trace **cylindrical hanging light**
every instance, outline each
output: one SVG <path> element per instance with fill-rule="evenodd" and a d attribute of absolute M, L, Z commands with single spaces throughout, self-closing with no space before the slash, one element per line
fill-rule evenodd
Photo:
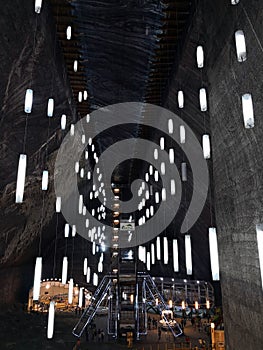
<path fill-rule="evenodd" d="M 173 239 L 173 262 L 174 272 L 178 272 L 179 271 L 179 267 L 178 250 L 178 243 L 177 239 Z"/>
<path fill-rule="evenodd" d="M 91 271 L 89 266 L 87 269 L 86 282 L 89 283 L 90 283 Z"/>
<path fill-rule="evenodd" d="M 158 160 L 158 149 L 154 149 L 154 159 L 157 160 Z"/>
<path fill-rule="evenodd" d="M 70 129 L 70 136 L 74 136 L 75 128 L 74 124 L 71 124 Z"/>
<path fill-rule="evenodd" d="M 83 268 L 83 272 L 85 276 L 87 274 L 88 262 L 87 258 L 84 258 Z"/>
<path fill-rule="evenodd" d="M 42 190 L 45 191 L 48 189 L 48 171 L 46 170 L 44 170 L 42 174 Z"/>
<path fill-rule="evenodd" d="M 165 175 L 165 162 L 161 162 L 161 174 L 164 175 Z"/>
<path fill-rule="evenodd" d="M 179 90 L 178 93 L 178 107 L 180 108 L 184 108 L 184 94 L 182 90 Z"/>
<path fill-rule="evenodd" d="M 216 228 L 212 227 L 210 227 L 209 230 L 209 243 L 210 255 L 211 269 L 212 273 L 212 277 L 214 281 L 218 281 L 219 279 L 219 261 L 218 252 L 217 237 Z"/>
<path fill-rule="evenodd" d="M 85 288 L 81 287 L 79 291 L 79 297 L 78 304 L 79 308 L 82 308 L 83 304 L 83 289 Z"/>
<path fill-rule="evenodd" d="M 181 171 L 182 181 L 187 181 L 187 167 L 185 162 L 184 162 L 182 163 L 181 164 Z"/>
<path fill-rule="evenodd" d="M 206 90 L 205 88 L 201 88 L 199 91 L 199 98 L 200 106 L 200 110 L 203 112 L 207 111 L 207 99 Z"/>
<path fill-rule="evenodd" d="M 73 67 L 74 72 L 77 72 L 78 68 L 78 61 L 76 60 L 74 60 Z"/>
<path fill-rule="evenodd" d="M 80 91 L 79 91 L 78 96 L 78 100 L 81 104 L 83 97 L 82 92 Z"/>
<path fill-rule="evenodd" d="M 25 100 L 24 109 L 25 113 L 31 113 L 32 109 L 33 99 L 33 90 L 31 89 L 27 89 L 26 91 Z"/>
<path fill-rule="evenodd" d="M 42 3 L 42 0 L 35 0 L 35 11 L 38 15 L 41 11 Z"/>
<path fill-rule="evenodd" d="M 254 113 L 253 106 L 252 95 L 248 93 L 242 95 L 242 107 L 244 124 L 245 128 L 253 128 L 254 126 Z"/>
<path fill-rule="evenodd" d="M 69 282 L 68 297 L 68 303 L 71 304 L 72 304 L 73 300 L 73 291 L 74 285 L 73 278 L 70 278 Z"/>
<path fill-rule="evenodd" d="M 204 134 L 202 137 L 202 141 L 203 153 L 205 159 L 209 159 L 211 155 L 210 140 L 210 139 L 208 134 Z"/>
<path fill-rule="evenodd" d="M 199 305 L 198 301 L 195 301 L 195 309 L 198 310 L 199 306 Z"/>
<path fill-rule="evenodd" d="M 39 299 L 40 289 L 41 282 L 42 268 L 42 257 L 37 257 L 36 259 L 34 275 L 33 293 L 33 300 L 36 301 Z"/>
<path fill-rule="evenodd" d="M 26 154 L 20 154 L 19 159 L 17 176 L 16 193 L 16 203 L 21 203 L 23 202 L 24 190 L 25 182 L 26 170 L 27 162 L 27 158 Z"/>
<path fill-rule="evenodd" d="M 247 59 L 246 46 L 245 38 L 244 33 L 242 30 L 239 30 L 235 32 L 236 51 L 237 57 L 238 62 L 242 62 L 246 60 Z"/>
<path fill-rule="evenodd" d="M 80 195 L 79 198 L 79 214 L 82 214 L 83 206 L 83 195 Z"/>
<path fill-rule="evenodd" d="M 175 149 L 171 148 L 169 150 L 169 158 L 170 164 L 174 164 L 174 158 L 175 160 L 174 154 L 174 150 Z"/>
<path fill-rule="evenodd" d="M 53 98 L 49 98 L 48 100 L 47 115 L 48 117 L 52 117 L 53 116 L 54 108 L 54 100 Z"/>
<path fill-rule="evenodd" d="M 72 237 L 75 237 L 76 235 L 76 225 L 72 225 Z"/>
<path fill-rule="evenodd" d="M 71 26 L 68 26 L 66 32 L 67 41 L 68 40 L 72 39 L 71 38 L 72 33 L 72 29 Z"/>
<path fill-rule="evenodd" d="M 165 146 L 165 142 L 164 137 L 161 137 L 160 140 L 160 146 L 161 150 L 164 150 Z"/>
<path fill-rule="evenodd" d="M 61 210 L 61 197 L 57 197 L 56 200 L 56 211 L 58 214 Z"/>
<path fill-rule="evenodd" d="M 174 120 L 170 119 L 168 121 L 168 130 L 169 134 L 173 134 L 173 128 L 174 130 L 173 125 L 173 121 Z"/>
<path fill-rule="evenodd" d="M 183 144 L 185 143 L 186 137 L 185 126 L 181 125 L 180 128 L 180 143 Z"/>
<path fill-rule="evenodd" d="M 197 48 L 196 53 L 197 63 L 197 67 L 199 68 L 203 68 L 204 66 L 204 54 L 203 47 L 199 45 Z"/>
<path fill-rule="evenodd" d="M 156 244 L 156 256 L 157 260 L 161 260 L 161 250 L 160 237 L 157 237 Z"/>
<path fill-rule="evenodd" d="M 64 130 L 65 130 L 66 126 L 66 119 L 67 119 L 65 114 L 64 113 L 61 117 L 61 129 Z"/>
<path fill-rule="evenodd" d="M 155 203 L 158 204 L 159 202 L 159 192 L 155 192 Z"/>
<path fill-rule="evenodd" d="M 192 275 L 192 260 L 191 243 L 191 239 L 190 235 L 185 235 L 185 253 L 186 271 L 187 275 Z"/>
<path fill-rule="evenodd" d="M 49 306 L 48 317 L 47 335 L 48 340 L 53 338 L 54 327 L 55 311 L 55 301 L 51 301 Z"/>
<path fill-rule="evenodd" d="M 150 252 L 147 252 L 147 256 L 146 260 L 147 258 L 146 262 L 147 270 L 149 271 L 151 268 L 151 256 Z"/>
<path fill-rule="evenodd" d="M 162 188 L 162 192 L 161 193 L 162 197 L 162 201 L 166 201 L 166 189 L 164 188 Z"/>
<path fill-rule="evenodd" d="M 159 179 L 159 175 L 158 170 L 155 170 L 154 174 L 154 178 L 157 183 Z"/>
<path fill-rule="evenodd" d="M 68 264 L 68 259 L 67 257 L 63 257 L 62 270 L 62 279 L 61 283 L 64 284 L 68 283 L 67 282 L 67 278 Z"/>
<path fill-rule="evenodd" d="M 151 264 L 154 265 L 155 263 L 155 247 L 153 243 L 151 245 Z"/>
<path fill-rule="evenodd" d="M 176 194 L 176 190 L 175 181 L 174 179 L 171 179 L 171 195 L 175 195 Z"/>
<path fill-rule="evenodd" d="M 66 223 L 64 229 L 64 237 L 67 238 L 69 237 L 69 225 L 70 224 Z"/>
<path fill-rule="evenodd" d="M 93 285 L 96 286 L 98 285 L 98 277 L 97 273 L 94 273 L 93 276 Z"/>
<path fill-rule="evenodd" d="M 168 264 L 168 241 L 167 237 L 164 237 L 163 240 L 163 245 L 164 253 L 163 257 L 164 261 L 164 264 Z"/>

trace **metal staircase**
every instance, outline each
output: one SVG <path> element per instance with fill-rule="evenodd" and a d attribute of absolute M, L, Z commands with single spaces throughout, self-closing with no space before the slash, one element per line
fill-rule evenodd
<path fill-rule="evenodd" d="M 90 324 L 98 308 L 99 307 L 106 296 L 107 295 L 112 283 L 112 279 L 110 275 L 105 275 L 107 276 L 104 276 L 96 291 L 94 295 L 91 299 L 91 302 L 82 315 L 80 319 L 74 328 L 72 332 L 74 336 L 80 337 L 88 324 Z"/>
<path fill-rule="evenodd" d="M 112 284 L 109 289 L 109 293 L 108 314 L 108 334 L 111 335 L 116 338 L 117 337 L 118 327 L 118 320 L 119 306 L 118 308 L 119 303 L 118 292 L 118 288 L 117 284 Z"/>

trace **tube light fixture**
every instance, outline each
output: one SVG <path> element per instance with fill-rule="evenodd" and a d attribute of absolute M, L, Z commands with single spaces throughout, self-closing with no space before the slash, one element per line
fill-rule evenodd
<path fill-rule="evenodd" d="M 167 237 L 164 237 L 163 240 L 163 246 L 164 252 L 163 250 L 164 256 L 163 254 L 164 264 L 168 264 L 168 241 Z"/>
<path fill-rule="evenodd" d="M 179 270 L 178 248 L 178 243 L 177 239 L 173 239 L 173 262 L 174 272 L 178 272 Z"/>
<path fill-rule="evenodd" d="M 83 267 L 83 272 L 85 276 L 87 274 L 88 262 L 87 258 L 84 258 Z"/>
<path fill-rule="evenodd" d="M 83 98 L 86 102 L 88 95 L 88 94 L 86 90 L 84 90 L 83 94 Z M 87 122 L 88 122 L 88 121 L 87 120 Z"/>
<path fill-rule="evenodd" d="M 151 268 L 151 253 L 149 252 L 147 252 L 146 262 L 147 270 L 149 271 Z"/>
<path fill-rule="evenodd" d="M 40 289 L 41 282 L 42 268 L 42 257 L 38 257 L 36 258 L 34 275 L 33 294 L 33 300 L 36 301 L 39 299 Z"/>
<path fill-rule="evenodd" d="M 155 170 L 154 174 L 154 178 L 157 183 L 159 179 L 159 174 L 157 170 Z"/>
<path fill-rule="evenodd" d="M 161 137 L 160 140 L 160 146 L 161 150 L 164 150 L 165 146 L 165 142 L 164 137 Z"/>
<path fill-rule="evenodd" d="M 94 273 L 93 276 L 93 285 L 96 286 L 98 285 L 98 277 L 97 273 Z"/>
<path fill-rule="evenodd" d="M 169 150 L 169 158 L 170 164 L 174 164 L 174 157 L 175 159 L 174 154 L 174 150 L 175 149 L 171 148 Z"/>
<path fill-rule="evenodd" d="M 212 274 L 212 278 L 214 281 L 218 281 L 219 279 L 219 263 L 218 252 L 217 237 L 216 228 L 212 227 L 210 227 L 209 230 L 209 242 L 210 256 L 211 268 Z"/>
<path fill-rule="evenodd" d="M 42 174 L 42 190 L 45 191 L 48 189 L 48 171 L 46 170 L 44 170 Z"/>
<path fill-rule="evenodd" d="M 198 310 L 199 306 L 198 301 L 195 301 L 195 309 Z"/>
<path fill-rule="evenodd" d="M 173 121 L 174 120 L 170 119 L 168 121 L 168 130 L 169 134 L 173 134 L 173 128 L 174 130 L 173 125 Z"/>
<path fill-rule="evenodd" d="M 204 66 L 204 54 L 203 47 L 199 45 L 197 48 L 196 53 L 197 63 L 197 67 L 199 68 L 203 68 Z"/>
<path fill-rule="evenodd" d="M 184 108 L 184 94 L 182 90 L 179 90 L 178 93 L 178 107 L 180 108 Z"/>
<path fill-rule="evenodd" d="M 69 225 L 70 224 L 66 223 L 64 229 L 64 237 L 67 238 L 69 237 Z"/>
<path fill-rule="evenodd" d="M 38 15 L 41 11 L 42 3 L 42 0 L 35 0 L 35 11 Z"/>
<path fill-rule="evenodd" d="M 70 136 L 74 136 L 75 131 L 75 127 L 74 124 L 71 124 L 70 131 Z"/>
<path fill-rule="evenodd" d="M 82 286 L 79 291 L 79 297 L 78 304 L 79 308 L 82 308 L 83 302 L 83 292 L 84 288 Z"/>
<path fill-rule="evenodd" d="M 81 104 L 83 97 L 82 92 L 80 91 L 79 91 L 78 96 L 78 100 Z"/>
<path fill-rule="evenodd" d="M 210 140 L 210 139 L 208 134 L 204 134 L 202 137 L 202 142 L 203 154 L 205 159 L 209 159 L 211 155 Z"/>
<path fill-rule="evenodd" d="M 53 98 L 49 98 L 48 100 L 47 115 L 49 117 L 53 117 L 54 107 L 54 100 Z"/>
<path fill-rule="evenodd" d="M 262 288 L 263 290 L 263 224 L 258 224 L 257 226 L 256 224 L 257 241 L 258 249 L 259 263 L 261 275 L 261 280 Z"/>
<path fill-rule="evenodd" d="M 165 175 L 165 163 L 163 162 L 161 162 L 161 174 L 164 175 Z"/>
<path fill-rule="evenodd" d="M 25 182 L 26 170 L 27 162 L 27 158 L 26 154 L 20 154 L 19 159 L 17 176 L 16 193 L 16 203 L 21 203 L 23 202 L 24 190 Z"/>
<path fill-rule="evenodd" d="M 61 117 L 61 129 L 64 130 L 65 130 L 66 126 L 66 119 L 67 119 L 65 114 L 64 113 Z"/>
<path fill-rule="evenodd" d="M 238 62 L 242 62 L 246 60 L 247 58 L 246 45 L 244 33 L 242 30 L 239 30 L 235 32 L 235 36 L 236 50 L 237 58 Z"/>
<path fill-rule="evenodd" d="M 24 109 L 25 113 L 31 113 L 32 109 L 33 99 L 33 90 L 31 89 L 27 89 L 26 91 L 25 100 Z"/>
<path fill-rule="evenodd" d="M 164 188 L 163 187 L 161 192 L 162 200 L 162 201 L 166 201 L 166 189 Z"/>
<path fill-rule="evenodd" d="M 52 339 L 53 337 L 54 327 L 55 309 L 55 301 L 51 301 L 49 306 L 48 317 L 47 333 L 47 337 L 48 339 Z"/>
<path fill-rule="evenodd" d="M 56 200 L 56 211 L 58 214 L 61 210 L 61 197 L 57 197 Z"/>
<path fill-rule="evenodd" d="M 68 283 L 67 282 L 67 278 L 68 264 L 68 259 L 67 257 L 63 257 L 62 270 L 62 279 L 61 283 L 64 284 Z"/>
<path fill-rule="evenodd" d="M 76 60 L 74 60 L 73 67 L 74 72 L 77 72 L 78 68 L 78 61 Z"/>
<path fill-rule="evenodd" d="M 158 160 L 158 150 L 156 149 L 154 149 L 154 159 L 157 160 Z"/>
<path fill-rule="evenodd" d="M 152 242 L 151 247 L 151 264 L 154 265 L 155 263 L 155 246 Z"/>
<path fill-rule="evenodd" d="M 79 198 L 79 209 L 78 207 L 79 211 L 79 214 L 82 214 L 83 206 L 83 195 L 80 195 Z"/>
<path fill-rule="evenodd" d="M 231 0 L 231 5 L 235 5 L 239 3 L 239 0 Z"/>
<path fill-rule="evenodd" d="M 171 179 L 171 194 L 172 196 L 176 194 L 176 190 L 175 181 L 174 179 Z"/>
<path fill-rule="evenodd" d="M 72 225 L 72 237 L 75 237 L 76 235 L 76 225 Z"/>
<path fill-rule="evenodd" d="M 186 271 L 187 275 L 192 275 L 192 260 L 191 243 L 191 239 L 190 235 L 185 235 L 185 253 Z"/>
<path fill-rule="evenodd" d="M 159 192 L 155 192 L 155 203 L 158 204 L 160 199 L 159 198 Z"/>
<path fill-rule="evenodd" d="M 70 278 L 69 282 L 68 295 L 68 303 L 71 304 L 72 304 L 73 300 L 73 286 L 74 288 L 73 278 Z"/>
<path fill-rule="evenodd" d="M 90 283 L 91 271 L 89 266 L 87 269 L 86 282 L 89 283 Z"/>
<path fill-rule="evenodd" d="M 199 98 L 200 106 L 200 110 L 203 112 L 207 111 L 207 99 L 206 90 L 205 88 L 201 88 L 199 91 Z"/>
<path fill-rule="evenodd" d="M 183 182 L 187 181 L 187 167 L 185 162 L 184 162 L 182 163 L 181 164 L 181 171 L 182 181 L 185 181 Z"/>
<path fill-rule="evenodd" d="M 161 250 L 160 237 L 157 237 L 156 244 L 156 256 L 157 260 L 161 260 Z"/>
<path fill-rule="evenodd" d="M 254 113 L 253 106 L 252 95 L 248 93 L 242 95 L 242 107 L 244 124 L 245 128 L 253 128 L 254 126 Z"/>

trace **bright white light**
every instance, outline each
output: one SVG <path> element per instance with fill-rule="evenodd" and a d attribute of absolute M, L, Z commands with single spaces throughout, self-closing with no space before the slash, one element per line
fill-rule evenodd
<path fill-rule="evenodd" d="M 175 195 L 176 194 L 176 190 L 175 181 L 174 179 L 171 179 L 171 195 Z"/>
<path fill-rule="evenodd" d="M 158 150 L 156 149 L 154 149 L 154 159 L 157 160 L 158 160 Z"/>
<path fill-rule="evenodd" d="M 192 275 L 192 260 L 191 243 L 191 239 L 190 235 L 185 235 L 185 255 L 186 269 L 187 275 Z"/>
<path fill-rule="evenodd" d="M 163 245 L 164 253 L 163 257 L 164 261 L 164 264 L 168 264 L 168 242 L 167 237 L 164 237 L 163 240 Z"/>
<path fill-rule="evenodd" d="M 179 90 L 178 93 L 178 107 L 180 108 L 184 108 L 184 94 L 182 90 Z"/>
<path fill-rule="evenodd" d="M 184 162 L 182 163 L 181 164 L 181 169 L 182 181 L 187 181 L 187 167 L 185 162 Z"/>
<path fill-rule="evenodd" d="M 83 98 L 86 102 L 88 95 L 88 94 L 86 90 L 83 92 Z"/>
<path fill-rule="evenodd" d="M 146 190 L 145 193 L 145 199 L 148 200 L 149 200 L 150 196 L 150 194 L 149 190 Z"/>
<path fill-rule="evenodd" d="M 34 275 L 33 294 L 33 300 L 36 301 L 39 299 L 40 289 L 41 282 L 42 268 L 42 257 L 38 257 L 36 258 Z"/>
<path fill-rule="evenodd" d="M 185 127 L 182 125 L 180 127 L 180 143 L 183 144 L 185 143 L 186 137 Z"/>
<path fill-rule="evenodd" d="M 68 265 L 68 261 L 67 257 L 63 257 L 62 270 L 62 279 L 61 283 L 64 284 L 68 283 L 67 282 L 67 277 Z"/>
<path fill-rule="evenodd" d="M 75 237 L 76 235 L 76 225 L 72 225 L 72 237 Z"/>
<path fill-rule="evenodd" d="M 164 175 L 165 175 L 165 163 L 163 162 L 161 162 L 161 174 Z"/>
<path fill-rule="evenodd" d="M 64 113 L 61 117 L 61 129 L 64 130 L 65 130 L 66 126 L 66 116 Z"/>
<path fill-rule="evenodd" d="M 73 289 L 74 285 L 73 278 L 70 278 L 69 282 L 68 297 L 68 303 L 71 304 L 72 304 L 73 300 Z"/>
<path fill-rule="evenodd" d="M 45 191 L 48 189 L 48 171 L 44 170 L 42 174 L 42 190 Z"/>
<path fill-rule="evenodd" d="M 42 5 L 42 0 L 35 0 L 35 11 L 38 15 L 40 13 Z"/>
<path fill-rule="evenodd" d="M 79 166 L 79 161 L 76 161 L 75 166 L 75 172 L 78 173 L 79 172 L 80 164 Z"/>
<path fill-rule="evenodd" d="M 31 89 L 27 89 L 26 91 L 25 100 L 24 109 L 25 113 L 31 113 L 32 109 L 33 99 L 33 90 Z"/>
<path fill-rule="evenodd" d="M 98 277 L 97 273 L 94 273 L 93 276 L 93 285 L 96 286 L 98 285 Z"/>
<path fill-rule="evenodd" d="M 159 176 L 159 174 L 157 170 L 155 170 L 154 174 L 154 178 L 156 182 L 158 182 Z"/>
<path fill-rule="evenodd" d="M 159 198 L 159 192 L 155 192 L 155 200 L 156 204 L 158 204 L 160 199 Z"/>
<path fill-rule="evenodd" d="M 72 33 L 72 29 L 71 26 L 68 26 L 66 32 L 67 41 L 68 40 L 72 39 L 71 38 Z"/>
<path fill-rule="evenodd" d="M 56 200 L 56 211 L 58 214 L 61 210 L 61 197 L 57 197 Z"/>
<path fill-rule="evenodd" d="M 82 214 L 83 206 L 83 195 L 80 195 L 79 198 L 79 214 Z"/>
<path fill-rule="evenodd" d="M 175 149 L 171 148 L 169 150 L 169 158 L 170 164 L 174 164 L 174 150 Z"/>
<path fill-rule="evenodd" d="M 151 257 L 150 252 L 147 252 L 147 260 L 146 264 L 148 272 L 151 268 Z"/>
<path fill-rule="evenodd" d="M 90 227 L 89 226 L 89 219 L 87 217 L 85 224 L 86 228 Z"/>
<path fill-rule="evenodd" d="M 90 121 L 90 114 L 87 114 L 86 117 L 86 122 L 89 123 Z M 84 93 L 85 95 L 85 90 Z"/>
<path fill-rule="evenodd" d="M 157 237 L 156 244 L 156 256 L 157 260 L 161 260 L 161 250 L 160 237 Z"/>
<path fill-rule="evenodd" d="M 219 263 L 218 252 L 217 237 L 216 228 L 212 227 L 210 227 L 209 230 L 209 240 L 210 258 L 212 275 L 212 279 L 216 281 L 220 280 L 219 279 Z"/>
<path fill-rule="evenodd" d="M 160 146 L 161 150 L 164 150 L 165 146 L 165 142 L 164 137 L 161 137 L 160 140 Z"/>
<path fill-rule="evenodd" d="M 168 130 L 169 134 L 173 134 L 173 121 L 174 120 L 170 119 L 168 121 Z"/>
<path fill-rule="evenodd" d="M 86 282 L 89 283 L 90 283 L 91 271 L 89 266 L 87 269 Z"/>
<path fill-rule="evenodd" d="M 154 214 L 154 207 L 152 206 L 150 206 L 150 213 L 152 217 Z"/>
<path fill-rule="evenodd" d="M 49 98 L 48 100 L 47 115 L 48 117 L 52 117 L 53 116 L 54 108 L 54 100 L 53 98 Z"/>
<path fill-rule="evenodd" d="M 204 53 L 203 48 L 202 46 L 198 46 L 196 51 L 197 65 L 198 68 L 203 68 L 204 66 Z"/>
<path fill-rule="evenodd" d="M 93 241 L 92 246 L 92 254 L 95 255 L 96 253 L 96 245 L 95 241 Z"/>
<path fill-rule="evenodd" d="M 246 60 L 247 59 L 246 46 L 245 38 L 244 33 L 242 30 L 239 30 L 235 32 L 236 51 L 237 57 L 238 62 L 242 62 Z"/>
<path fill-rule="evenodd" d="M 145 175 L 145 181 L 148 182 L 149 182 L 149 174 L 147 172 Z"/>
<path fill-rule="evenodd" d="M 153 243 L 151 245 L 151 264 L 154 265 L 155 263 L 155 247 Z"/>
<path fill-rule="evenodd" d="M 78 96 L 78 100 L 81 104 L 82 100 L 82 97 L 83 99 L 82 94 L 82 93 L 83 92 L 79 91 Z"/>
<path fill-rule="evenodd" d="M 84 178 L 84 168 L 81 168 L 80 173 L 80 177 L 83 178 Z"/>
<path fill-rule="evenodd" d="M 149 175 L 153 175 L 153 167 L 151 164 L 149 167 Z"/>
<path fill-rule="evenodd" d="M 162 201 L 166 201 L 166 189 L 164 188 L 162 188 L 162 192 L 161 193 L 162 197 Z"/>
<path fill-rule="evenodd" d="M 77 72 L 78 68 L 78 61 L 76 60 L 74 60 L 73 67 L 74 72 Z"/>
<path fill-rule="evenodd" d="M 48 340 L 49 339 L 52 339 L 54 330 L 54 326 L 55 310 L 55 301 L 51 301 L 49 306 L 48 317 L 47 335 Z"/>
<path fill-rule="evenodd" d="M 205 111 L 207 111 L 207 99 L 206 90 L 205 88 L 201 88 L 199 92 L 199 98 L 200 106 L 200 110 L 204 112 Z"/>
<path fill-rule="evenodd" d="M 69 225 L 70 224 L 66 223 L 64 229 L 64 236 L 65 238 L 69 237 Z"/>
<path fill-rule="evenodd" d="M 245 128 L 253 128 L 254 126 L 254 116 L 253 103 L 251 94 L 247 93 L 243 95 L 242 96 L 242 107 L 244 124 Z"/>
<path fill-rule="evenodd" d="M 239 0 L 231 0 L 231 5 L 235 5 L 239 3 Z"/>
<path fill-rule="evenodd" d="M 209 159 L 211 155 L 210 140 L 210 139 L 208 134 L 204 134 L 202 137 L 202 141 L 203 153 L 205 159 Z"/>
<path fill-rule="evenodd" d="M 27 161 L 27 156 L 24 154 L 20 154 L 19 159 L 18 170 L 17 175 L 16 194 L 16 203 L 22 203 L 23 201 L 24 190 L 25 182 L 26 171 Z"/>
<path fill-rule="evenodd" d="M 177 239 L 174 239 L 173 242 L 173 262 L 174 272 L 178 272 L 179 271 L 179 267 L 178 250 L 178 244 Z"/>
<path fill-rule="evenodd" d="M 71 124 L 70 131 L 70 136 L 74 136 L 75 128 L 74 124 Z"/>
<path fill-rule="evenodd" d="M 257 226 L 256 224 L 257 239 L 258 251 L 259 259 L 259 263 L 261 275 L 261 280 L 262 288 L 263 290 L 263 224 L 258 224 Z"/>

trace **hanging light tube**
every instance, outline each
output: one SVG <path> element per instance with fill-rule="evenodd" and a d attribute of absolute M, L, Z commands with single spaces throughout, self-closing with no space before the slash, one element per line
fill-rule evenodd
<path fill-rule="evenodd" d="M 85 288 L 81 287 L 79 291 L 79 297 L 78 304 L 79 308 L 82 308 L 83 304 L 83 289 Z"/>
<path fill-rule="evenodd" d="M 162 197 L 162 201 L 166 201 L 166 189 L 164 188 L 162 188 L 162 192 L 161 193 Z"/>
<path fill-rule="evenodd" d="M 31 113 L 32 109 L 33 101 L 33 90 L 31 89 L 27 89 L 26 91 L 25 100 L 24 109 L 25 113 Z"/>
<path fill-rule="evenodd" d="M 79 209 L 78 207 L 79 211 L 79 214 L 82 214 L 83 206 L 83 195 L 80 195 L 79 198 Z"/>
<path fill-rule="evenodd" d="M 64 113 L 61 117 L 61 130 L 65 130 L 66 128 L 66 119 L 67 119 L 65 114 Z"/>
<path fill-rule="evenodd" d="M 178 107 L 182 109 L 183 107 L 184 109 L 184 94 L 182 90 L 179 90 L 178 93 Z"/>
<path fill-rule="evenodd" d="M 41 11 L 42 3 L 42 0 L 35 0 L 35 11 L 38 15 Z"/>
<path fill-rule="evenodd" d="M 263 290 L 263 224 L 258 224 L 257 226 L 256 224 L 257 242 L 258 249 L 259 263 L 260 270 L 261 276 L 261 280 L 262 288 Z"/>
<path fill-rule="evenodd" d="M 181 164 L 181 171 L 182 181 L 185 181 L 183 182 L 187 181 L 187 167 L 185 162 L 184 162 L 182 163 Z"/>
<path fill-rule="evenodd" d="M 56 211 L 58 214 L 61 210 L 61 197 L 57 197 L 56 200 Z"/>
<path fill-rule="evenodd" d="M 185 126 L 181 125 L 180 128 L 180 143 L 183 144 L 185 143 L 186 137 Z"/>
<path fill-rule="evenodd" d="M 66 32 L 67 41 L 68 40 L 70 40 L 72 35 L 72 30 L 71 26 L 68 26 Z"/>
<path fill-rule="evenodd" d="M 239 0 L 231 0 L 231 5 L 235 5 L 239 3 Z"/>
<path fill-rule="evenodd" d="M 91 271 L 89 266 L 87 269 L 86 282 L 89 283 L 90 283 Z"/>
<path fill-rule="evenodd" d="M 154 159 L 157 160 L 158 160 L 158 150 L 156 149 L 154 149 Z"/>
<path fill-rule="evenodd" d="M 72 237 L 75 237 L 76 235 L 76 225 L 72 225 Z"/>
<path fill-rule="evenodd" d="M 156 244 L 156 256 L 157 260 L 161 260 L 161 248 L 160 237 L 157 237 Z"/>
<path fill-rule="evenodd" d="M 253 128 L 254 126 L 254 113 L 253 106 L 252 95 L 248 93 L 242 95 L 242 107 L 244 124 L 245 128 Z"/>
<path fill-rule="evenodd" d="M 25 182 L 26 170 L 27 162 L 27 158 L 26 154 L 20 154 L 19 159 L 17 176 L 16 193 L 16 203 L 21 203 L 23 202 L 24 190 Z"/>
<path fill-rule="evenodd" d="M 40 289 L 41 282 L 42 268 L 42 257 L 38 257 L 36 258 L 34 275 L 33 294 L 33 300 L 36 301 L 39 299 Z"/>
<path fill-rule="evenodd" d="M 174 164 L 174 157 L 175 159 L 174 154 L 174 150 L 175 149 L 171 148 L 169 150 L 169 158 L 170 164 Z"/>
<path fill-rule="evenodd" d="M 161 174 L 164 175 L 165 175 L 165 162 L 161 162 Z"/>
<path fill-rule="evenodd" d="M 168 130 L 169 134 L 173 134 L 173 128 L 174 130 L 173 125 L 173 121 L 174 120 L 170 119 L 168 121 Z"/>
<path fill-rule="evenodd" d="M 76 60 L 74 60 L 73 67 L 74 72 L 77 72 L 78 68 L 78 61 Z"/>
<path fill-rule="evenodd" d="M 146 262 L 147 270 L 149 271 L 151 268 L 151 253 L 149 252 L 147 252 Z"/>
<path fill-rule="evenodd" d="M 164 260 L 164 264 L 168 264 L 168 241 L 167 237 L 164 237 L 163 240 L 163 244 L 164 254 L 163 256 Z"/>
<path fill-rule="evenodd" d="M 197 67 L 199 68 L 203 68 L 204 66 L 204 54 L 203 47 L 199 45 L 197 48 L 196 53 L 197 63 Z"/>
<path fill-rule="evenodd" d="M 97 273 L 94 273 L 93 276 L 93 285 L 96 286 L 98 285 L 98 277 Z"/>
<path fill-rule="evenodd" d="M 176 193 L 176 191 L 175 180 L 174 179 L 171 179 L 171 194 L 173 197 Z"/>
<path fill-rule="evenodd" d="M 200 106 L 200 110 L 203 112 L 207 111 L 207 97 L 206 90 L 205 88 L 201 88 L 199 91 L 199 98 Z"/>
<path fill-rule="evenodd" d="M 85 276 L 87 274 L 88 262 L 87 258 L 84 258 L 83 268 L 83 272 Z"/>
<path fill-rule="evenodd" d="M 74 124 L 71 124 L 70 129 L 70 136 L 74 136 L 75 128 Z"/>
<path fill-rule="evenodd" d="M 246 45 L 244 33 L 242 30 L 239 30 L 235 32 L 235 36 L 236 50 L 237 58 L 238 62 L 242 62 L 246 60 L 247 58 Z"/>
<path fill-rule="evenodd" d="M 217 237 L 216 228 L 212 227 L 210 227 L 209 230 L 209 240 L 210 258 L 212 275 L 212 279 L 215 281 L 219 281 L 219 263 L 218 250 Z"/>
<path fill-rule="evenodd" d="M 192 260 L 191 243 L 191 239 L 190 235 L 185 235 L 185 253 L 186 271 L 187 275 L 192 275 Z"/>
<path fill-rule="evenodd" d="M 48 171 L 46 170 L 44 170 L 42 174 L 42 190 L 45 191 L 48 189 Z"/>
<path fill-rule="evenodd" d="M 211 155 L 210 139 L 208 134 L 204 134 L 202 137 L 202 141 L 203 155 L 205 159 L 209 159 Z"/>
<path fill-rule="evenodd" d="M 69 225 L 70 224 L 66 223 L 64 229 L 64 237 L 67 238 L 69 237 Z"/>
<path fill-rule="evenodd" d="M 174 272 L 178 272 L 179 271 L 179 267 L 178 250 L 178 243 L 177 239 L 173 239 L 173 262 Z"/>
<path fill-rule="evenodd" d="M 49 98 L 48 100 L 47 115 L 49 117 L 53 117 L 54 107 L 54 100 L 53 98 Z"/>
<path fill-rule="evenodd" d="M 73 289 L 74 285 L 73 278 L 70 278 L 69 282 L 68 297 L 68 303 L 71 304 L 72 304 L 73 300 Z"/>
<path fill-rule="evenodd" d="M 61 283 L 64 284 L 68 283 L 67 282 L 67 278 L 68 264 L 68 259 L 67 257 L 63 257 L 62 270 L 62 279 Z"/>
<path fill-rule="evenodd" d="M 151 247 L 151 264 L 154 265 L 155 263 L 155 246 L 152 242 Z"/>
<path fill-rule="evenodd" d="M 48 317 L 47 333 L 47 337 L 48 339 L 52 339 L 53 337 L 54 328 L 55 310 L 55 301 L 51 301 L 49 306 Z"/>

